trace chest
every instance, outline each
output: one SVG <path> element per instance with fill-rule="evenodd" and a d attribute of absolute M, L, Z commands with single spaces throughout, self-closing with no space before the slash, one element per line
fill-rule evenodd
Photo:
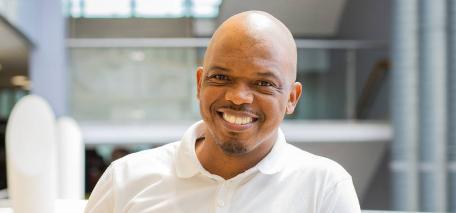
<path fill-rule="evenodd" d="M 257 176 L 243 181 L 216 181 L 205 178 L 177 179 L 173 178 L 163 178 L 153 183 L 145 184 L 134 192 L 129 192 L 127 187 L 118 192 L 117 201 L 117 212 L 180 212 L 223 213 L 234 212 L 238 213 L 249 212 L 317 212 L 319 199 L 319 191 L 317 186 L 309 184 L 305 185 L 300 181 L 294 180 L 289 178 L 285 179 L 270 177 Z"/>

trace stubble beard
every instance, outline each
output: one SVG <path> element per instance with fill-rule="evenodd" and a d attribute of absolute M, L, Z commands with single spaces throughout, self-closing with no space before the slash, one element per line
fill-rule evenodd
<path fill-rule="evenodd" d="M 235 141 L 225 141 L 227 142 L 217 143 L 220 148 L 222 149 L 225 154 L 230 155 L 241 155 L 247 153 L 247 149 L 245 145 L 239 142 Z"/>

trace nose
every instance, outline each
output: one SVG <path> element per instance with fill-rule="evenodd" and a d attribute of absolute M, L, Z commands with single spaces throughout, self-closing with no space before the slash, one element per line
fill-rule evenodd
<path fill-rule="evenodd" d="M 228 89 L 225 95 L 225 99 L 237 105 L 247 104 L 251 104 L 253 101 L 253 95 L 251 89 L 246 85 L 240 84 L 238 84 Z"/>

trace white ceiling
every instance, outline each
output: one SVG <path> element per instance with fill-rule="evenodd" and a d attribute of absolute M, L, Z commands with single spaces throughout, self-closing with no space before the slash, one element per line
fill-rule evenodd
<path fill-rule="evenodd" d="M 337 33 L 340 17 L 342 14 L 347 0 L 266 0 L 223 0 L 220 9 L 220 14 L 218 19 L 219 23 L 225 20 L 229 17 L 240 12 L 250 10 L 260 10 L 268 12 L 280 20 L 286 25 L 287 25 L 295 37 L 305 37 L 320 36 L 329 37 Z"/>

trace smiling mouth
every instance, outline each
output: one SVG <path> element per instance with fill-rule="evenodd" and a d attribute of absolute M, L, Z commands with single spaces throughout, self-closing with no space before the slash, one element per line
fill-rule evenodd
<path fill-rule="evenodd" d="M 231 115 L 228 113 L 221 113 L 223 114 L 222 116 L 224 120 L 230 123 L 240 125 L 245 125 L 253 122 L 254 119 L 251 117 L 243 116 L 239 116 Z"/>
<path fill-rule="evenodd" d="M 254 115 L 250 113 L 244 112 L 234 112 L 222 110 L 223 111 L 218 111 L 218 113 L 222 118 L 224 121 L 228 123 L 230 127 L 237 129 L 240 128 L 239 130 L 249 126 L 259 119 Z"/>

